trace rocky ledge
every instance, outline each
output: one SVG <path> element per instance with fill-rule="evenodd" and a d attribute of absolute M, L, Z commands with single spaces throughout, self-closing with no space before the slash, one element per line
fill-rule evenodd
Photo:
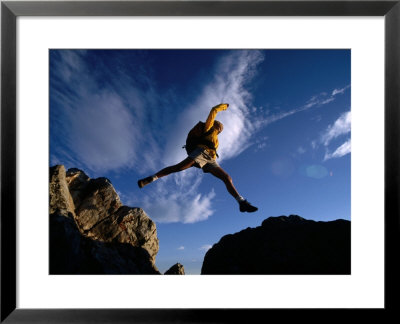
<path fill-rule="evenodd" d="M 185 275 L 185 272 L 183 264 L 177 263 L 164 273 L 166 275 Z"/>
<path fill-rule="evenodd" d="M 159 248 L 159 242 L 155 223 L 151 220 L 141 208 L 123 206 L 117 193 L 109 180 L 105 178 L 90 179 L 84 172 L 78 169 L 70 169 L 66 172 L 64 166 L 58 165 L 50 168 L 50 185 L 49 189 L 50 215 L 50 274 L 160 274 L 155 264 L 155 258 Z"/>
<path fill-rule="evenodd" d="M 340 219 L 327 222 L 307 220 L 296 215 L 271 217 L 263 221 L 261 226 L 254 228 L 248 228 L 235 234 L 226 235 L 206 253 L 202 267 L 201 274 L 350 274 L 351 266 L 350 221 Z"/>

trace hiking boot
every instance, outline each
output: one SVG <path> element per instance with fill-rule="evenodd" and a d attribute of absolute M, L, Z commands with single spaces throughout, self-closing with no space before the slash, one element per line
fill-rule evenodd
<path fill-rule="evenodd" d="M 258 210 L 258 208 L 254 206 L 253 206 L 246 200 L 244 200 L 239 203 L 240 207 L 240 212 L 254 212 Z"/>
<path fill-rule="evenodd" d="M 153 177 L 152 176 L 148 176 L 150 177 L 147 177 L 138 181 L 138 184 L 139 188 L 143 188 L 146 185 L 152 182 L 153 181 Z"/>

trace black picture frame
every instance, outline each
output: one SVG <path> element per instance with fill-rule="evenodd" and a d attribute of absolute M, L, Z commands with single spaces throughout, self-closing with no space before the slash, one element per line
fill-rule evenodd
<path fill-rule="evenodd" d="M 390 1 L 327 1 L 322 0 L 308 1 L 169 1 L 1 1 L 1 296 L 1 322 L 10 323 L 139 323 L 160 322 L 164 323 L 239 322 L 246 318 L 246 322 L 267 321 L 271 315 L 279 312 L 280 321 L 286 318 L 282 311 L 289 310 L 240 309 L 73 309 L 16 309 L 17 294 L 16 289 L 16 197 L 17 193 L 16 174 L 16 112 L 16 20 L 18 16 L 383 16 L 385 20 L 385 203 L 385 307 L 372 313 L 368 310 L 342 310 L 356 312 L 371 319 L 375 316 L 380 321 L 390 313 L 397 312 L 400 268 L 397 261 L 400 246 L 399 233 L 400 226 L 399 215 L 399 176 L 400 75 L 400 0 Z M 310 311 L 320 314 L 321 310 L 303 310 L 289 309 L 296 314 L 297 320 L 304 316 L 309 321 L 319 317 L 314 315 L 310 318 Z M 343 320 L 341 315 L 336 315 L 338 310 L 323 310 L 330 313 L 330 319 L 339 318 Z"/>

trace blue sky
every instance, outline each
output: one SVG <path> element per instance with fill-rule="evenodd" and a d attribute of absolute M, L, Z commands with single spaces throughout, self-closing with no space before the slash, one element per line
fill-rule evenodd
<path fill-rule="evenodd" d="M 223 236 L 246 228 L 259 226 L 264 219 L 273 216 L 297 214 L 307 219 L 326 221 L 342 218 L 350 220 L 351 100 L 350 50 L 50 50 L 50 165 L 61 164 L 82 169 L 92 178 L 105 177 L 110 179 L 125 205 L 142 208 L 156 223 L 161 247 L 155 262 L 161 272 L 178 262 L 184 265 L 187 274 L 199 274 L 205 252 Z M 222 102 L 230 103 L 228 110 L 219 113 L 217 117 L 225 126 L 219 137 L 219 164 L 230 174 L 239 193 L 260 209 L 255 214 L 240 213 L 237 202 L 229 195 L 221 181 L 195 168 L 163 178 L 141 189 L 137 187 L 137 179 L 153 174 L 165 166 L 177 163 L 187 156 L 182 148 L 188 131 L 200 120 L 205 121 L 212 106 Z"/>

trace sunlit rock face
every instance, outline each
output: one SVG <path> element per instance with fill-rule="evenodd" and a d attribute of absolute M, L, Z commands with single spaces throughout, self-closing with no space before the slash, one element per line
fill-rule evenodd
<path fill-rule="evenodd" d="M 185 272 L 183 264 L 177 263 L 164 273 L 166 275 L 185 275 Z"/>
<path fill-rule="evenodd" d="M 50 273 L 55 274 L 107 274 L 160 274 L 155 265 L 155 258 L 159 248 L 159 242 L 155 223 L 151 220 L 141 208 L 123 206 L 117 193 L 109 180 L 105 178 L 90 179 L 83 171 L 76 169 L 65 170 L 64 166 L 58 165 L 50 168 L 49 200 L 50 220 Z"/>

